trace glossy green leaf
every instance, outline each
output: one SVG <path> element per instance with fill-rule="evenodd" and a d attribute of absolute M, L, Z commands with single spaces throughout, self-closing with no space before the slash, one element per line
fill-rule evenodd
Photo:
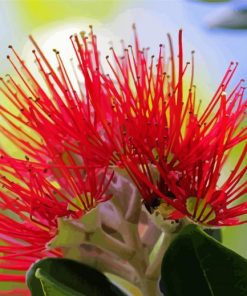
<path fill-rule="evenodd" d="M 39 280 L 42 288 L 42 292 L 40 289 L 41 295 L 50 296 L 67 296 L 71 295 L 76 296 L 85 296 L 85 294 L 79 293 L 74 290 L 69 288 L 61 283 L 55 280 L 55 279 L 45 272 L 40 268 L 38 268 L 35 273 L 35 277 Z M 32 294 L 36 294 L 36 292 Z"/>
<path fill-rule="evenodd" d="M 191 224 L 184 228 L 172 243 L 165 254 L 162 264 L 161 273 L 160 288 L 165 296 L 247 296 L 247 260 L 243 258 L 234 252 L 226 248 L 209 236 L 196 225 Z"/>
<path fill-rule="evenodd" d="M 27 284 L 31 292 L 31 296 L 125 296 L 125 294 L 117 287 L 110 282 L 106 276 L 94 269 L 86 265 L 72 260 L 57 258 L 47 258 L 32 265 L 27 274 Z"/>
<path fill-rule="evenodd" d="M 222 233 L 221 229 L 205 229 L 204 231 L 209 235 L 220 242 L 222 242 Z"/>

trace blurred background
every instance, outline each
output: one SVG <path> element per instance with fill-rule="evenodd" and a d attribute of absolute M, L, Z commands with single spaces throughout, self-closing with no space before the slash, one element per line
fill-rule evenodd
<path fill-rule="evenodd" d="M 45 52 L 51 55 L 55 45 L 68 60 L 69 37 L 71 33 L 83 30 L 88 31 L 88 24 L 93 24 L 96 32 L 99 37 L 100 47 L 103 56 L 106 54 L 111 43 L 118 48 L 119 40 L 124 39 L 127 44 L 132 40 L 132 22 L 136 23 L 140 39 L 143 46 L 150 46 L 155 53 L 158 43 L 166 43 L 166 33 L 171 32 L 176 43 L 178 29 L 183 28 L 184 34 L 184 50 L 189 57 L 191 50 L 196 50 L 196 84 L 199 90 L 198 95 L 205 101 L 209 100 L 231 60 L 240 62 L 238 71 L 235 77 L 235 82 L 242 78 L 247 78 L 247 64 L 246 60 L 247 48 L 247 0 L 223 1 L 202 1 L 168 0 L 159 1 L 151 0 L 92 0 L 88 1 L 80 0 L 0 0 L 0 74 L 4 75 L 12 70 L 6 59 L 8 51 L 8 45 L 12 44 L 29 63 L 32 59 L 31 48 L 27 38 L 30 33 L 38 40 Z M 223 243 L 243 256 L 247 258 L 247 226 L 223 228 Z"/>

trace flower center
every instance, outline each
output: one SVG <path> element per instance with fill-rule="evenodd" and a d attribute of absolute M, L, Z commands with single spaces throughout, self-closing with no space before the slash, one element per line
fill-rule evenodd
<path fill-rule="evenodd" d="M 206 224 L 216 218 L 216 216 L 215 212 L 210 204 L 206 203 L 205 200 L 201 199 L 199 199 L 196 197 L 189 197 L 186 201 L 186 208 L 189 215 L 192 220 L 203 224 Z"/>
<path fill-rule="evenodd" d="M 92 197 L 90 192 L 87 192 L 85 195 L 84 193 L 79 196 L 75 197 L 71 200 L 73 203 L 74 204 L 70 203 L 69 202 L 68 207 L 67 209 L 72 211 L 74 212 L 78 211 L 78 208 L 84 210 L 88 211 L 96 206 L 96 200 Z"/>

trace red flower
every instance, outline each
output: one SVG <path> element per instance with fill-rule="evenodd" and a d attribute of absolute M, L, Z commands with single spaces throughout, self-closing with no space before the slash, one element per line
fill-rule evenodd
<path fill-rule="evenodd" d="M 135 35 L 135 50 L 130 45 L 122 60 L 118 58 L 113 50 L 117 70 L 112 66 L 118 84 L 108 78 L 106 81 L 110 95 L 114 96 L 114 111 L 112 116 L 119 126 L 123 141 L 119 146 L 118 153 L 126 169 L 141 193 L 145 203 L 149 210 L 161 203 L 159 210 L 165 219 L 187 217 L 196 222 L 213 226 L 245 223 L 238 217 L 247 213 L 247 204 L 240 199 L 247 191 L 246 172 L 247 168 L 246 161 L 247 148 L 246 143 L 231 173 L 225 178 L 219 178 L 226 163 L 235 146 L 247 140 L 247 128 L 241 126 L 246 115 L 246 108 L 247 104 L 244 98 L 244 88 L 241 80 L 227 96 L 227 88 L 236 69 L 238 64 L 231 63 L 216 92 L 206 108 L 202 111 L 201 102 L 196 100 L 195 88 L 193 84 L 194 72 L 194 58 L 192 52 L 190 83 L 186 90 L 184 81 L 189 63 L 183 64 L 182 30 L 179 35 L 178 72 L 176 69 L 172 43 L 169 36 L 170 50 L 170 55 L 167 61 L 161 44 L 156 66 L 154 66 L 154 57 L 148 58 L 147 50 L 140 50 L 138 39 Z M 117 145 L 119 141 L 121 135 L 117 135 Z M 115 137 L 114 130 L 111 137 Z"/>
<path fill-rule="evenodd" d="M 25 283 L 25 273 L 29 268 L 31 264 L 39 259 L 49 256 L 49 257 L 60 256 L 59 251 L 50 251 L 46 250 L 46 245 L 56 233 L 56 227 L 55 216 L 51 217 L 52 212 L 50 208 L 49 214 L 42 211 L 38 213 L 33 213 L 31 200 L 35 200 L 38 195 L 32 195 L 32 189 L 25 186 L 28 184 L 19 179 L 17 183 L 11 181 L 4 176 L 1 176 L 0 183 L 1 188 L 0 195 L 0 206 L 1 210 L 0 221 L 0 235 L 1 243 L 0 250 L 1 254 L 0 259 L 0 266 L 1 270 L 0 277 L 0 281 L 8 281 L 14 283 Z M 22 289 L 14 290 L 10 291 L 2 291 L 3 295 L 30 295 L 26 289 L 20 290 Z M 9 179 L 19 178 L 18 172 L 16 175 L 13 174 Z M 2 171 L 4 167 L 0 166 L 0 170 Z M 9 175 L 9 172 L 5 172 Z"/>
<path fill-rule="evenodd" d="M 64 217 L 78 218 L 95 206 L 111 197 L 106 191 L 113 175 L 108 167 L 109 161 L 114 161 L 113 147 L 111 142 L 107 138 L 101 121 L 93 106 L 91 97 L 104 99 L 108 94 L 98 82 L 99 74 L 95 69 L 93 60 L 98 54 L 95 43 L 93 55 L 90 49 L 80 48 L 76 53 L 79 62 L 84 60 L 81 70 L 84 76 L 84 86 L 79 82 L 79 89 L 71 84 L 70 78 L 65 69 L 59 53 L 55 52 L 59 66 L 59 72 L 54 71 L 51 66 L 34 40 L 31 38 L 36 49 L 33 53 L 37 64 L 45 82 L 45 87 L 41 84 L 26 66 L 14 49 L 10 46 L 17 63 L 9 55 L 8 58 L 20 78 L 14 78 L 9 75 L 7 81 L 1 79 L 2 84 L 1 91 L 12 105 L 11 109 L 0 105 L 1 115 L 6 124 L 0 127 L 0 131 L 14 144 L 25 153 L 25 160 L 13 158 L 5 151 L 1 150 L 0 167 L 1 176 L 0 183 L 3 189 L 0 194 L 1 221 L 0 225 L 1 239 L 7 245 L 0 250 L 3 254 L 0 267 L 16 270 L 26 271 L 32 262 L 40 258 L 53 255 L 45 249 L 47 244 L 57 233 L 57 217 Z M 24 281 L 24 274 L 16 275 L 1 275 L 0 280 Z M 90 87 L 97 84 L 97 89 Z"/>
<path fill-rule="evenodd" d="M 0 169 L 3 174 L 0 182 L 7 191 L 5 199 L 13 200 L 17 200 L 24 206 L 23 210 L 30 214 L 30 218 L 39 221 L 38 223 L 43 227 L 51 227 L 56 226 L 56 217 L 71 216 L 77 218 L 97 205 L 97 203 L 107 200 L 110 196 L 106 190 L 114 174 L 109 174 L 108 168 L 103 169 L 76 165 L 74 160 L 69 154 L 65 158 L 54 159 L 53 164 L 40 164 L 28 161 L 23 161 L 12 158 L 5 154 L 2 154 L 0 162 Z M 49 224 L 42 224 L 43 216 Z"/>
<path fill-rule="evenodd" d="M 29 157 L 37 161 L 42 162 L 52 161 L 56 158 L 58 154 L 69 153 L 76 155 L 80 162 L 95 162 L 99 165 L 103 166 L 109 163 L 109 159 L 114 159 L 112 142 L 105 137 L 105 131 L 102 126 L 102 113 L 107 119 L 107 108 L 111 108 L 109 101 L 108 94 L 100 77 L 102 73 L 94 67 L 99 67 L 98 62 L 98 51 L 95 43 L 92 44 L 92 49 L 87 47 L 86 37 L 82 38 L 85 46 L 79 44 L 77 35 L 75 39 L 78 44 L 78 49 L 75 48 L 75 52 L 80 69 L 79 73 L 74 74 L 77 80 L 76 85 L 72 85 L 70 76 L 65 68 L 59 52 L 55 51 L 58 63 L 58 73 L 54 70 L 33 38 L 29 37 L 36 49 L 33 52 L 38 69 L 41 74 L 39 82 L 26 66 L 12 46 L 9 46 L 13 53 L 13 57 L 7 56 L 17 75 L 16 79 L 8 74 L 6 80 L 1 78 L 2 86 L 0 90 L 12 105 L 11 111 L 10 109 L 0 105 L 1 115 L 7 124 L 0 127 L 0 131 L 13 143 Z M 104 108 L 101 110 L 95 105 L 104 102 Z M 92 41 L 96 38 L 91 31 Z M 83 82 L 76 76 L 79 75 Z M 15 57 L 18 61 L 13 61 Z"/>
<path fill-rule="evenodd" d="M 247 128 L 241 126 L 245 116 L 246 104 L 241 80 L 227 96 L 228 86 L 238 64 L 231 63 L 218 89 L 206 108 L 202 110 L 201 101 L 197 101 L 194 83 L 194 53 L 191 59 L 191 72 L 187 81 L 185 76 L 189 68 L 189 63 L 184 64 L 182 41 L 182 32 L 179 33 L 178 51 L 178 61 L 176 61 L 170 35 L 169 40 L 170 54 L 166 57 L 163 44 L 160 47 L 156 63 L 154 56 L 149 57 L 149 49 L 140 49 L 138 38 L 135 32 L 135 47 L 128 46 L 119 58 L 112 47 L 113 62 L 106 56 L 112 75 L 105 74 L 101 66 L 96 37 L 91 29 L 89 36 L 71 36 L 71 43 L 74 48 L 79 71 L 74 74 L 78 85 L 74 85 L 59 53 L 55 51 L 58 64 L 58 71 L 54 70 L 32 37 L 31 40 L 36 48 L 33 52 L 38 68 L 45 83 L 44 86 L 26 66 L 14 49 L 10 46 L 17 63 L 13 61 L 13 57 L 8 57 L 19 78 L 8 76 L 7 81 L 1 78 L 2 84 L 0 90 L 12 104 L 13 110 L 0 105 L 1 115 L 7 124 L 0 127 L 0 131 L 25 154 L 25 160 L 13 158 L 5 151 L 1 151 L 0 168 L 2 176 L 0 183 L 3 187 L 0 193 L 0 225 L 1 238 L 7 245 L 1 247 L 2 256 L 0 267 L 8 269 L 26 270 L 33 261 L 44 256 L 57 255 L 47 251 L 45 245 L 56 234 L 58 217 L 66 217 L 77 218 L 99 203 L 111 197 L 107 190 L 114 172 L 119 173 L 127 171 L 140 192 L 149 212 L 158 211 L 165 219 L 187 217 L 198 223 L 215 226 L 245 223 L 238 217 L 247 213 L 247 203 L 239 200 L 247 191 L 247 183 L 245 179 L 247 167 L 246 163 L 247 145 L 243 144 L 243 149 L 232 171 L 228 176 L 221 178 L 220 174 L 230 155 L 238 144 L 246 142 L 247 136 Z M 22 281 L 25 275 L 2 275 L 0 279 Z"/>
<path fill-rule="evenodd" d="M 73 160 L 67 156 L 65 165 L 62 158 L 54 164 L 46 165 L 19 160 L 11 158 L 7 155 L 3 154 L 0 160 L 0 170 L 2 174 L 0 181 L 0 185 L 2 188 L 0 192 L 0 206 L 1 210 L 0 219 L 0 239 L 4 243 L 0 248 L 1 255 L 0 260 L 0 268 L 6 270 L 6 273 L 0 275 L 0 281 L 25 282 L 25 273 L 33 262 L 44 257 L 61 256 L 60 251 L 51 251 L 47 250 L 46 245 L 57 233 L 57 218 L 62 217 L 78 218 L 99 203 L 104 201 L 111 196 L 105 193 L 112 176 L 108 176 L 108 169 L 90 168 L 86 168 L 73 164 Z M 8 270 L 17 270 L 17 274 L 8 273 Z M 26 295 L 24 289 L 23 293 L 18 295 Z M 107 177 L 108 182 L 104 182 Z"/>
<path fill-rule="evenodd" d="M 91 28 L 89 38 L 83 34 L 81 39 L 76 35 L 70 38 L 75 51 L 80 72 L 82 83 L 77 76 L 79 87 L 73 86 L 59 53 L 55 51 L 59 67 L 59 75 L 51 66 L 34 40 L 31 39 L 38 52 L 34 51 L 35 58 L 47 86 L 48 90 L 43 89 L 13 49 L 14 54 L 22 66 L 24 74 L 20 73 L 10 57 L 8 57 L 23 82 L 23 88 L 10 77 L 9 85 L 3 81 L 5 86 L 2 90 L 17 109 L 21 110 L 22 116 L 1 107 L 3 116 L 10 125 L 12 130 L 2 127 L 2 131 L 28 155 L 41 163 L 56 162 L 65 156 L 73 160 L 73 164 L 104 166 L 110 164 L 126 169 L 140 191 L 146 203 L 149 203 L 157 196 L 191 219 L 212 224 L 220 224 L 231 223 L 230 210 L 228 202 L 237 195 L 246 193 L 246 183 L 240 183 L 239 193 L 236 181 L 233 185 L 231 180 L 243 179 L 246 167 L 238 163 L 232 174 L 226 181 L 220 194 L 219 175 L 230 151 L 238 144 L 246 140 L 247 135 L 246 128 L 240 128 L 245 114 L 246 104 L 243 98 L 244 90 L 241 80 L 227 96 L 227 89 L 238 64 L 231 63 L 216 92 L 206 108 L 202 111 L 201 102 L 196 100 L 196 90 L 194 84 L 194 53 L 192 53 L 191 72 L 187 89 L 184 82 L 190 63 L 184 64 L 182 41 L 182 32 L 179 33 L 178 51 L 178 59 L 176 63 L 171 37 L 168 36 L 170 52 L 167 58 L 161 43 L 156 63 L 153 55 L 149 58 L 147 49 L 140 49 L 138 38 L 135 32 L 135 47 L 124 48 L 123 56 L 118 57 L 112 47 L 114 64 L 107 58 L 113 76 L 105 74 L 100 64 L 96 38 Z M 225 200 L 224 218 L 216 213 L 219 200 Z M 38 136 L 33 136 L 23 127 L 26 123 Z M 212 211 L 210 222 L 202 212 Z M 243 212 L 244 203 L 237 214 L 234 207 L 234 217 Z M 245 148 L 240 159 L 242 163 L 246 154 Z"/>

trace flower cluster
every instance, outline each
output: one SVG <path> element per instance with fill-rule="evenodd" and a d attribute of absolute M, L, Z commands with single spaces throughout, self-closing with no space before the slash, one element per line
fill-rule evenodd
<path fill-rule="evenodd" d="M 175 56 L 171 38 L 168 34 L 169 52 L 167 57 L 164 45 L 160 45 L 158 56 L 150 56 L 149 49 L 140 47 L 135 28 L 135 45 L 126 47 L 120 57 L 111 47 L 111 57 L 105 57 L 111 74 L 106 74 L 101 65 L 96 36 L 90 26 L 90 33 L 70 36 L 76 59 L 72 60 L 73 80 L 59 52 L 54 50 L 57 60 L 57 71 L 53 68 L 34 39 L 30 37 L 34 46 L 33 55 L 42 79 L 36 77 L 10 45 L 11 54 L 8 58 L 15 71 L 14 76 L 8 75 L 6 79 L 1 78 L 1 92 L 12 108 L 7 108 L 5 102 L 0 106 L 1 116 L 4 123 L 0 128 L 0 133 L 22 152 L 23 158 L 18 159 L 8 153 L 8 149 L 1 147 L 0 170 L 1 175 L 0 208 L 0 237 L 2 241 L 0 267 L 5 269 L 26 270 L 32 262 L 45 256 L 61 256 L 59 251 L 47 251 L 45 246 L 57 233 L 57 217 L 77 219 L 99 203 L 112 197 L 108 189 L 114 175 L 127 173 L 139 191 L 148 211 L 165 219 L 179 219 L 187 216 L 193 222 L 209 226 L 233 225 L 246 222 L 239 217 L 247 213 L 247 203 L 240 200 L 247 192 L 246 170 L 247 140 L 247 128 L 243 126 L 246 109 L 242 80 L 229 92 L 229 84 L 238 65 L 231 63 L 218 88 L 206 107 L 196 97 L 196 88 L 194 84 L 194 51 L 189 62 L 184 62 L 181 30 L 178 39 L 178 60 Z M 222 177 L 223 168 L 236 146 L 241 146 L 242 150 L 231 172 Z M 0 280 L 24 281 L 24 275 L 1 274 Z"/>

